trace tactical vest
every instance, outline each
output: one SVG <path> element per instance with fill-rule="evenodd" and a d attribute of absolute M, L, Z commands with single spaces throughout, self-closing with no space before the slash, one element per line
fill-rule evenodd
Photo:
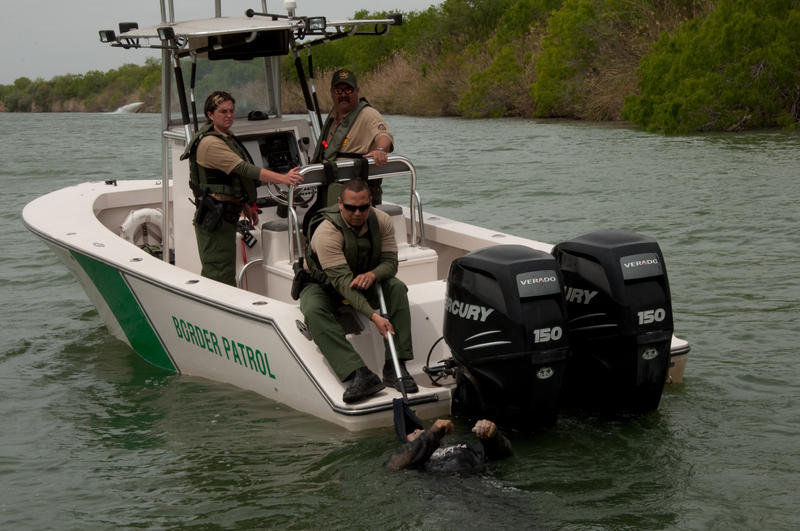
<path fill-rule="evenodd" d="M 252 159 L 246 149 L 233 135 L 225 136 L 215 130 L 210 122 L 201 128 L 192 140 L 180 158 L 181 160 L 190 159 L 190 186 L 196 198 L 202 197 L 206 193 L 218 193 L 241 197 L 248 203 L 255 201 L 257 196 L 256 182 L 250 179 L 231 174 L 229 175 L 220 170 L 208 168 L 197 164 L 196 152 L 200 141 L 207 136 L 214 136 L 223 140 L 230 149 L 244 160 L 253 165 Z"/>
<path fill-rule="evenodd" d="M 368 172 L 368 167 L 361 158 L 361 154 L 349 153 L 340 153 L 340 148 L 361 111 L 370 105 L 365 98 L 361 98 L 356 108 L 352 111 L 342 120 L 328 145 L 324 148 L 323 143 L 335 121 L 333 112 L 328 115 L 321 134 L 317 143 L 312 161 L 314 163 L 324 163 L 325 169 L 326 183 L 319 187 L 316 200 L 307 213 L 306 219 L 311 219 L 307 216 L 316 212 L 321 208 L 336 205 L 341 186 L 336 182 L 338 178 L 338 172 L 335 160 L 338 157 L 356 159 L 356 173 L 366 180 Z M 308 234 L 308 230 L 304 223 L 304 232 Z"/>
<path fill-rule="evenodd" d="M 308 241 L 310 242 L 314 232 L 324 220 L 328 220 L 342 233 L 344 240 L 343 254 L 354 276 L 374 269 L 380 263 L 382 240 L 377 215 L 372 209 L 366 221 L 368 229 L 364 236 L 359 237 L 348 227 L 338 209 L 338 204 L 321 210 L 315 215 L 309 226 Z M 317 255 L 308 244 L 306 252 L 307 263 L 315 279 L 320 278 L 319 273 L 323 271 Z"/>
<path fill-rule="evenodd" d="M 330 143 L 323 149 L 323 141 L 327 138 L 329 130 L 333 125 L 335 120 L 333 112 L 329 114 L 324 125 L 323 129 L 312 160 L 313 163 L 319 163 L 335 159 L 338 155 L 347 156 L 351 155 L 346 153 L 339 154 L 341 146 L 361 111 L 370 105 L 365 98 L 361 98 L 356 108 L 347 115 L 342 121 L 331 139 Z"/>

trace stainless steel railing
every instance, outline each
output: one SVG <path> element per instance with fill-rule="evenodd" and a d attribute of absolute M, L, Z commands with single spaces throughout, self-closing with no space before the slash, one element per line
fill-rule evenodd
<path fill-rule="evenodd" d="M 391 178 L 410 175 L 409 209 L 411 224 L 411 230 L 409 244 L 413 246 L 425 246 L 425 241 L 422 206 L 420 197 L 416 188 L 417 180 L 416 169 L 408 159 L 400 155 L 389 155 L 386 164 L 379 166 L 374 164 L 373 158 L 361 159 L 369 162 L 369 180 Z M 289 257 L 290 263 L 296 261 L 301 251 L 300 228 L 294 205 L 295 189 L 319 188 L 327 183 L 324 166 L 320 164 L 311 164 L 297 171 L 304 176 L 304 182 L 296 187 L 289 187 L 288 201 L 289 213 Z M 337 182 L 345 181 L 356 176 L 355 164 L 354 160 L 337 161 Z"/>

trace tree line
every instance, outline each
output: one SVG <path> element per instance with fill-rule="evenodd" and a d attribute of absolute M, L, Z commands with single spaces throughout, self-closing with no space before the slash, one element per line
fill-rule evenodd
<path fill-rule="evenodd" d="M 48 81 L 41 79 L 31 80 L 26 77 L 17 78 L 12 85 L 0 85 L 0 104 L 7 112 L 62 112 L 67 111 L 102 112 L 116 109 L 120 106 L 133 101 L 143 101 L 151 108 L 160 101 L 161 72 L 159 60 L 150 58 L 143 65 L 127 64 L 107 72 L 91 71 L 84 74 L 69 74 L 57 76 Z"/>
<path fill-rule="evenodd" d="M 405 13 L 403 26 L 393 27 L 387 36 L 342 39 L 313 49 L 313 62 L 317 69 L 318 90 L 324 94 L 329 73 L 342 66 L 358 73 L 362 93 L 382 112 L 414 115 L 480 117 L 560 117 L 588 120 L 627 120 L 649 130 L 669 133 L 775 127 L 796 128 L 800 122 L 800 0 L 507 0 L 447 0 L 424 11 Z M 160 68 L 157 60 L 148 60 L 143 66 L 127 65 L 105 73 L 95 71 L 80 75 L 58 76 L 49 81 L 21 78 L 7 86 L 0 85 L 0 105 L 8 111 L 108 111 L 131 101 L 145 101 L 148 110 L 159 110 Z M 298 81 L 290 58 L 283 58 L 282 75 L 289 86 Z M 284 112 L 301 112 L 299 100 L 286 97 Z M 233 72 L 220 72 L 220 78 L 205 81 L 219 86 Z M 387 15 L 359 10 L 355 19 Z"/>

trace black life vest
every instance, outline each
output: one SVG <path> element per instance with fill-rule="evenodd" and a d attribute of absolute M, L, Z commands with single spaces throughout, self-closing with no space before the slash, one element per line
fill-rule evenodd
<path fill-rule="evenodd" d="M 327 137 L 329 132 L 335 121 L 333 111 L 328 115 L 318 142 L 315 151 L 312 161 L 314 163 L 319 163 L 336 159 L 337 157 L 356 158 L 360 158 L 360 155 L 345 153 L 340 153 L 341 146 L 361 111 L 370 105 L 365 98 L 361 98 L 356 108 L 352 111 L 342 120 L 328 145 L 324 147 L 323 142 Z"/>
<path fill-rule="evenodd" d="M 197 199 L 206 193 L 217 193 L 240 197 L 249 203 L 255 201 L 257 196 L 256 182 L 250 179 L 231 174 L 227 174 L 220 170 L 205 167 L 198 164 L 196 156 L 197 148 L 201 140 L 207 136 L 214 136 L 223 140 L 230 149 L 244 160 L 253 165 L 253 161 L 245 147 L 233 135 L 225 136 L 214 129 L 213 124 L 209 123 L 201 128 L 193 138 L 180 158 L 182 161 L 189 157 L 190 165 L 190 187 Z"/>

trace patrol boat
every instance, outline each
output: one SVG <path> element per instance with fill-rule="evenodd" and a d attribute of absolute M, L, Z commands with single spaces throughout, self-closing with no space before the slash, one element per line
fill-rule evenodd
<path fill-rule="evenodd" d="M 110 332 L 150 363 L 165 370 L 229 383 L 354 431 L 392 425 L 392 402 L 401 395 L 390 387 L 362 402 L 348 405 L 341 400 L 344 388 L 309 335 L 297 301 L 291 297 L 294 269 L 305 243 L 301 225 L 318 189 L 332 177 L 321 164 L 309 164 L 322 123 L 311 68 L 311 50 L 339 38 L 376 38 L 402 22 L 401 14 L 378 19 L 338 20 L 296 15 L 296 1 L 284 1 L 285 13 L 268 13 L 266 2 L 238 17 L 222 17 L 219 0 L 215 1 L 213 18 L 175 22 L 172 1 L 160 0 L 161 22 L 146 29 L 130 22 L 100 33 L 100 41 L 120 49 L 158 48 L 162 54 L 162 174 L 148 179 L 89 182 L 55 191 L 30 202 L 23 210 L 24 224 L 45 242 L 79 280 Z M 594 393 L 620 395 L 624 405 L 647 411 L 656 408 L 665 382 L 681 382 L 689 344 L 672 335 L 672 313 L 662 254 L 653 239 L 612 230 L 592 233 L 555 246 L 423 212 L 414 163 L 401 155 L 390 155 L 387 165 L 376 166 L 368 158 L 368 176 L 407 187 L 407 203 L 380 205 L 392 217 L 399 249 L 399 278 L 408 284 L 415 358 L 406 365 L 420 388 L 407 401 L 421 419 L 457 413 L 490 414 L 512 411 L 537 423 L 552 423 L 568 389 L 581 389 L 590 381 Z M 243 227 L 237 237 L 237 288 L 201 277 L 194 230 L 188 162 L 179 158 L 198 126 L 196 103 L 218 88 L 228 89 L 237 99 L 234 133 L 242 140 L 256 164 L 280 172 L 300 165 L 306 182 L 294 190 L 271 184 L 259 188 L 262 226 Z M 341 318 L 349 339 L 370 369 L 379 373 L 384 362 L 383 340 L 368 320 L 344 308 Z M 280 57 L 292 55 L 309 115 L 282 116 Z M 365 175 L 356 160 L 338 163 L 338 179 Z"/>

